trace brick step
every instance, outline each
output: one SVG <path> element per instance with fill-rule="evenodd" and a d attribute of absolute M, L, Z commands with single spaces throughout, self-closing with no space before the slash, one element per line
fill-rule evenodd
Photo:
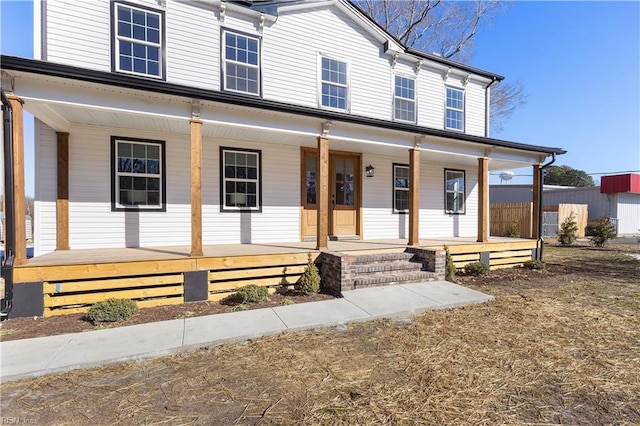
<path fill-rule="evenodd" d="M 367 263 L 359 263 L 354 266 L 354 272 L 357 274 L 365 274 L 381 272 L 395 272 L 404 271 L 409 272 L 422 270 L 423 264 L 420 262 L 407 261 L 405 258 L 404 260 L 382 261 Z"/>
<path fill-rule="evenodd" d="M 408 261 L 412 259 L 415 255 L 413 253 L 399 252 L 394 252 L 390 253 L 381 253 L 365 255 L 360 255 L 351 263 L 356 264 L 363 264 L 383 262 L 400 261 Z"/>
<path fill-rule="evenodd" d="M 381 272 L 368 274 L 360 276 L 354 280 L 354 289 L 361 288 L 380 286 L 394 284 L 400 284 L 436 280 L 436 274 L 432 272 L 422 271 L 414 271 L 416 272 L 397 273 Z"/>

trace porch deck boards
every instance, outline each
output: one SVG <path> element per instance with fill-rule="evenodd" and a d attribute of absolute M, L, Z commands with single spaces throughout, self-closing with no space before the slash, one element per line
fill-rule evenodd
<path fill-rule="evenodd" d="M 80 249 L 57 251 L 29 259 L 27 263 L 16 268 L 23 268 L 91 264 L 192 259 L 189 254 L 190 246 L 167 246 L 163 247 Z M 235 244 L 207 245 L 203 247 L 203 258 L 211 258 L 283 254 L 316 253 L 315 242 L 291 242 L 293 243 Z M 362 251 L 381 250 L 402 250 L 408 246 L 406 240 L 396 239 L 388 240 L 358 240 L 328 241 L 328 252 L 347 252 L 355 254 Z M 477 243 L 474 238 L 454 238 L 420 239 L 420 247 L 429 248 L 441 248 L 445 245 L 451 248 L 452 252 L 456 251 L 455 246 L 475 246 L 529 243 L 535 245 L 535 240 L 515 238 L 491 237 L 488 243 Z M 478 251 L 484 251 L 479 246 Z"/>

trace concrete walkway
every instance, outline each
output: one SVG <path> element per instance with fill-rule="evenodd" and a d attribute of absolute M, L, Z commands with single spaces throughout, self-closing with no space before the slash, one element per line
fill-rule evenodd
<path fill-rule="evenodd" d="M 283 332 L 314 328 L 330 327 L 351 322 L 398 316 L 407 316 L 428 310 L 449 308 L 488 301 L 494 297 L 448 282 L 440 281 L 369 288 L 344 292 L 344 298 L 207 316 L 182 319 L 62 335 L 4 342 L 0 343 L 1 368 L 0 373 L 0 382 L 4 382 L 66 371 L 164 355 L 199 347 L 230 342 L 235 342 Z"/>

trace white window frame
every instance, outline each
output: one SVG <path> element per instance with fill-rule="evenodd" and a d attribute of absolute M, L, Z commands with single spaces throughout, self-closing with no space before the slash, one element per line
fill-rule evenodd
<path fill-rule="evenodd" d="M 445 205 L 444 206 L 445 213 L 450 214 L 466 214 L 466 171 L 457 169 L 445 169 L 444 180 L 444 188 L 445 192 L 444 201 Z M 449 190 L 447 187 L 448 177 L 449 173 L 460 175 L 462 175 L 462 189 L 457 189 Z M 461 209 L 457 210 L 449 210 L 447 203 L 449 193 L 458 194 L 461 196 L 462 204 Z"/>
<path fill-rule="evenodd" d="M 350 63 L 345 59 L 330 55 L 319 53 L 318 56 L 318 104 L 320 108 L 348 112 L 350 111 Z M 323 58 L 334 61 L 340 62 L 345 64 L 346 80 L 346 84 L 336 83 L 322 78 L 322 60 Z M 332 86 L 344 88 L 345 90 L 345 108 L 338 108 L 326 105 L 323 104 L 323 91 L 322 89 L 324 84 Z"/>
<path fill-rule="evenodd" d="M 229 147 L 220 147 L 220 198 L 221 196 L 220 204 L 222 212 L 237 212 L 241 211 L 262 212 L 262 169 L 261 165 L 262 155 L 262 151 L 258 150 L 241 149 Z M 226 177 L 226 153 L 237 153 L 256 156 L 256 163 L 257 171 L 255 179 L 247 178 L 230 178 Z M 227 195 L 226 182 L 254 182 L 256 185 L 256 207 L 240 207 L 227 205 Z"/>
<path fill-rule="evenodd" d="M 142 76 L 159 79 L 164 79 L 164 12 L 139 7 L 123 2 L 113 2 L 113 17 L 112 21 L 113 29 L 113 66 L 114 70 L 118 72 Z M 146 14 L 152 14 L 157 15 L 159 24 L 159 34 L 158 43 L 138 39 L 119 35 L 118 33 L 119 11 L 119 7 L 122 7 L 142 12 Z M 120 59 L 120 41 L 124 41 L 136 44 L 158 48 L 158 75 L 153 74 L 136 72 L 134 69 L 135 67 L 132 61 L 132 70 L 126 70 L 121 68 Z"/>
<path fill-rule="evenodd" d="M 465 126 L 465 112 L 466 94 L 464 89 L 457 87 L 449 86 L 445 86 L 445 112 L 444 121 L 445 129 L 459 131 L 464 132 Z M 453 90 L 462 93 L 462 107 L 461 109 L 448 106 L 448 91 Z M 460 112 L 462 117 L 461 120 L 461 128 L 447 126 L 447 111 L 451 111 Z"/>
<path fill-rule="evenodd" d="M 165 194 L 165 188 L 166 184 L 165 177 L 165 162 L 164 141 L 151 140 L 134 138 L 118 137 L 113 136 L 112 139 L 112 148 L 113 152 L 112 157 L 113 166 L 112 181 L 113 192 L 112 203 L 112 210 L 136 211 L 143 210 L 165 211 L 166 207 Z M 158 147 L 159 159 L 158 173 L 149 173 L 123 172 L 119 171 L 119 145 L 122 144 L 153 146 Z M 145 204 L 123 204 L 120 200 L 120 177 L 128 177 L 135 178 L 155 178 L 159 179 L 158 195 L 158 204 L 151 205 Z"/>
<path fill-rule="evenodd" d="M 417 79 L 414 77 L 410 77 L 405 75 L 397 74 L 393 74 L 393 103 L 392 107 L 394 120 L 404 122 L 413 123 L 417 123 L 417 94 L 416 87 Z M 399 100 L 412 102 L 414 107 L 413 116 L 413 120 L 407 120 L 397 117 L 396 112 L 396 101 Z M 407 98 L 400 96 L 396 95 L 397 81 L 398 78 L 413 81 L 413 90 L 414 98 Z"/>
<path fill-rule="evenodd" d="M 398 209 L 396 203 L 397 200 L 396 195 L 396 191 L 406 191 L 409 195 L 410 189 L 410 169 L 409 165 L 396 163 L 393 163 L 393 211 L 396 213 L 407 213 L 409 210 L 409 206 L 407 206 L 407 209 Z M 407 169 L 407 178 L 408 184 L 407 188 L 400 187 L 396 186 L 396 171 L 398 168 Z"/>
<path fill-rule="evenodd" d="M 222 87 L 224 91 L 253 95 L 257 96 L 261 96 L 262 92 L 262 54 L 261 37 L 224 28 L 222 29 L 221 46 L 221 57 L 222 67 L 221 71 L 222 79 Z M 248 39 L 256 40 L 258 61 L 257 59 L 257 65 L 246 62 L 241 62 L 226 58 L 226 39 L 227 34 L 231 34 Z M 257 70 L 257 83 L 256 92 L 246 91 L 235 89 L 227 88 L 227 64 L 231 64 Z"/>

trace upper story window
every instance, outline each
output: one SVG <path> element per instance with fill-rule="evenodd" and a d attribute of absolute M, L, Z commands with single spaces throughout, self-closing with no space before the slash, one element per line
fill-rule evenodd
<path fill-rule="evenodd" d="M 261 151 L 235 148 L 220 147 L 221 161 L 221 211 L 260 211 L 262 206 L 261 193 Z"/>
<path fill-rule="evenodd" d="M 111 137 L 112 161 L 112 210 L 165 210 L 165 168 L 164 141 L 117 137 Z"/>
<path fill-rule="evenodd" d="M 448 129 L 464 131 L 464 90 L 450 87 L 446 87 L 446 107 L 445 128 Z"/>
<path fill-rule="evenodd" d="M 445 212 L 451 214 L 465 214 L 465 170 L 457 170 L 445 169 Z"/>
<path fill-rule="evenodd" d="M 394 119 L 404 121 L 416 123 L 416 107 L 415 84 L 415 79 L 399 76 L 395 76 L 394 105 Z"/>
<path fill-rule="evenodd" d="M 394 204 L 393 206 L 394 212 L 407 212 L 409 209 L 409 166 L 401 164 L 397 164 L 393 163 L 393 173 L 394 189 L 393 200 Z"/>
<path fill-rule="evenodd" d="M 348 110 L 348 86 L 347 63 L 342 61 L 325 57 L 321 57 L 321 106 L 343 110 Z"/>
<path fill-rule="evenodd" d="M 225 30 L 223 32 L 223 53 L 222 57 L 224 78 L 223 79 L 224 90 L 260 95 L 260 39 L 255 37 Z"/>
<path fill-rule="evenodd" d="M 163 42 L 164 12 L 129 6 L 128 4 L 114 3 L 114 23 L 115 27 L 113 33 L 115 38 L 113 42 L 113 71 L 123 72 L 159 78 L 163 78 Z"/>

